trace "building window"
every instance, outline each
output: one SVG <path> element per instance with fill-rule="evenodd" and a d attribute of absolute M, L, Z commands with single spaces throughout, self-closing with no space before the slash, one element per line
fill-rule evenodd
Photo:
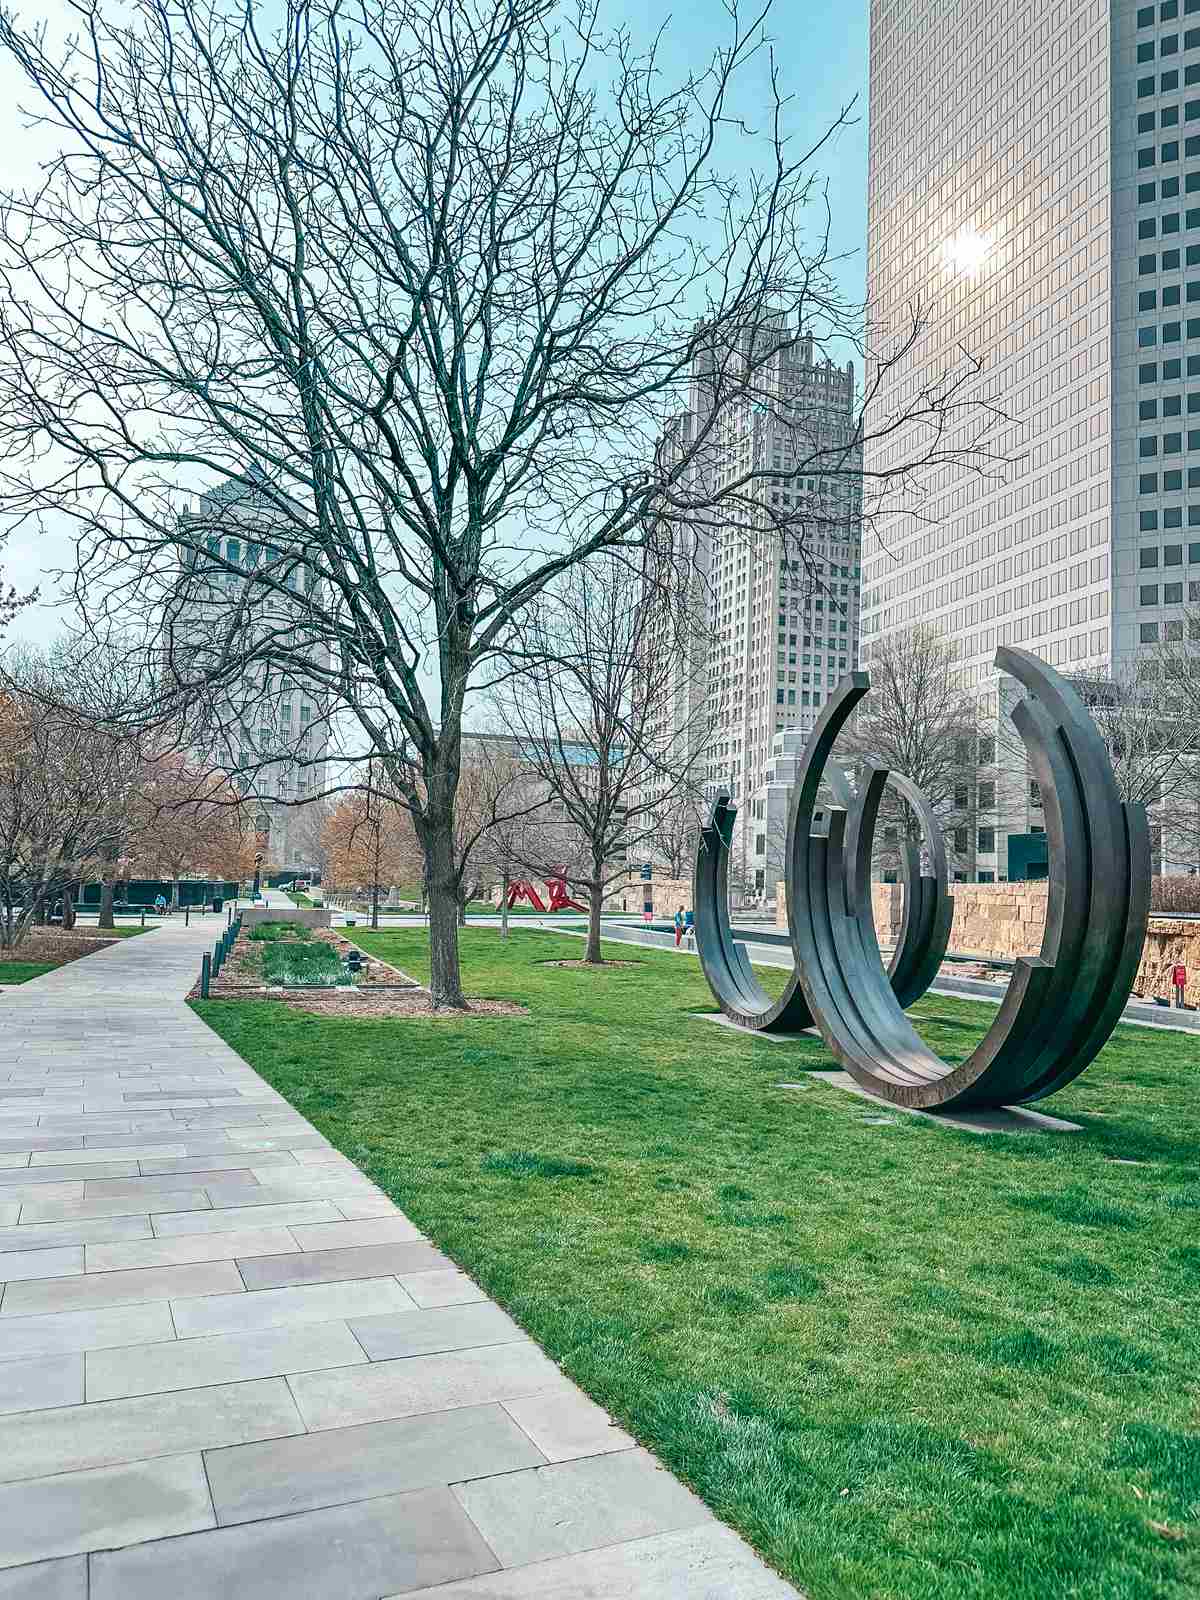
<path fill-rule="evenodd" d="M 1163 603 L 1167 605 L 1182 604 L 1183 600 L 1183 586 L 1181 582 L 1167 584 L 1163 585 Z"/>
<path fill-rule="evenodd" d="M 995 782 L 990 780 L 981 782 L 978 787 L 978 805 L 980 810 L 989 811 L 995 809 Z"/>
<path fill-rule="evenodd" d="M 967 785 L 957 785 L 954 790 L 954 804 L 956 809 L 961 810 L 965 810 L 969 805 L 969 790 Z"/>
<path fill-rule="evenodd" d="M 1141 532 L 1156 531 L 1158 526 L 1158 513 L 1155 509 L 1139 512 L 1139 527 Z"/>
<path fill-rule="evenodd" d="M 979 739 L 978 750 L 978 761 L 980 765 L 989 766 L 995 763 L 995 741 L 993 736 L 985 735 Z"/>
<path fill-rule="evenodd" d="M 1159 585 L 1140 585 L 1140 606 L 1157 606 L 1159 602 Z"/>
<path fill-rule="evenodd" d="M 968 830 L 965 828 L 956 828 L 953 833 L 953 847 L 957 854 L 965 854 L 968 849 Z"/>
<path fill-rule="evenodd" d="M 1140 623 L 1140 642 L 1143 644 L 1155 643 L 1158 639 L 1158 624 L 1153 622 L 1147 623 Z"/>
<path fill-rule="evenodd" d="M 1139 552 L 1139 567 L 1144 570 L 1159 567 L 1159 552 L 1157 547 L 1143 547 Z"/>
<path fill-rule="evenodd" d="M 1164 566 L 1181 565 L 1183 559 L 1182 544 L 1170 544 L 1163 547 L 1162 557 Z"/>
<path fill-rule="evenodd" d="M 995 830 L 991 828 L 979 828 L 977 838 L 977 847 L 979 852 L 985 854 L 995 852 Z"/>

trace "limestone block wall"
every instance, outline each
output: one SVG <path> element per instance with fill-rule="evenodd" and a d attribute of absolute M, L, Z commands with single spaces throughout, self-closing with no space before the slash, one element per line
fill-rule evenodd
<path fill-rule="evenodd" d="M 257 908 L 244 908 L 241 912 L 242 924 L 248 929 L 264 922 L 284 922 L 300 924 L 313 928 L 326 928 L 331 926 L 331 911 L 327 908 L 306 908 L 261 907 Z"/>
<path fill-rule="evenodd" d="M 1045 924 L 1047 884 L 1027 882 L 999 884 L 953 884 L 950 889 L 956 906 L 949 950 L 956 954 L 988 956 L 1011 960 L 1040 951 Z M 1189 974 L 1184 996 L 1189 1004 L 1200 1005 L 1200 922 L 1158 915 L 1151 918 L 1133 993 L 1143 998 L 1173 999 L 1172 968 L 1181 963 Z M 882 945 L 892 945 L 898 933 L 903 909 L 903 890 L 901 884 L 873 884 L 873 910 L 877 936 Z M 786 896 L 782 882 L 778 889 L 776 924 L 787 930 Z"/>

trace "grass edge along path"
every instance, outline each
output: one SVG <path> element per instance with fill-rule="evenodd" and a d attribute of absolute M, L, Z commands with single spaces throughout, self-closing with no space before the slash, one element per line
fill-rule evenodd
<path fill-rule="evenodd" d="M 59 963 L 51 962 L 30 962 L 15 960 L 0 960 L 0 987 L 13 986 L 22 984 L 56 969 Z"/>
<path fill-rule="evenodd" d="M 1200 1268 L 1200 1113 L 1195 1094 L 1197 1043 L 1187 1036 L 1123 1026 L 1086 1075 L 1047 1105 L 1085 1128 L 1068 1136 L 980 1136 L 889 1113 L 802 1076 L 830 1064 L 819 1039 L 768 1045 L 696 1018 L 713 1004 L 694 959 L 639 948 L 634 966 L 594 971 L 547 966 L 578 947 L 558 934 L 474 930 L 461 935 L 467 991 L 521 1001 L 528 1017 L 339 1022 L 266 1004 L 200 1003 L 196 1010 L 470 1273 L 602 1404 L 813 1600 L 1180 1600 L 1200 1592 L 1200 1446 L 1195 1379 Z M 995 1009 L 936 995 L 913 1010 L 922 1032 L 948 1056 L 965 1056 Z M 361 945 L 420 976 L 427 972 L 423 929 L 355 935 Z"/>

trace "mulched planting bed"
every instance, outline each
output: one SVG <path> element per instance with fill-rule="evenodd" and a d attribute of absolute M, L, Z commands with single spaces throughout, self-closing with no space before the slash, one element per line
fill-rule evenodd
<path fill-rule="evenodd" d="M 281 986 L 264 980 L 263 955 L 272 942 L 249 937 L 251 930 L 241 932 L 216 978 L 209 983 L 211 1000 L 274 1001 L 320 1016 L 348 1018 L 410 1017 L 517 1016 L 526 1014 L 523 1007 L 497 1000 L 471 999 L 469 1013 L 455 1011 L 431 1012 L 429 991 L 400 969 L 373 955 L 349 986 Z M 313 929 L 308 937 L 284 943 L 322 942 L 334 948 L 340 961 L 362 949 L 331 929 Z M 198 980 L 187 998 L 199 999 Z"/>

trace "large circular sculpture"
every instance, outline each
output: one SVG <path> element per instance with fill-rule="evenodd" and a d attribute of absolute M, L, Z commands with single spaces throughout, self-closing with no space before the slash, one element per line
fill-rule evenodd
<path fill-rule="evenodd" d="M 818 794 L 836 738 L 870 685 L 865 673 L 846 676 L 832 696 L 809 741 L 791 803 L 786 874 L 795 973 L 781 1002 L 793 1029 L 802 1015 L 810 1016 L 833 1054 L 864 1088 L 902 1106 L 932 1110 L 1028 1103 L 1049 1095 L 1082 1072 L 1110 1036 L 1127 999 L 1138 965 L 1149 911 L 1150 851 L 1144 808 L 1121 801 L 1105 746 L 1078 696 L 1056 672 L 1027 652 L 1003 646 L 995 662 L 1018 679 L 1028 692 L 1011 713 L 1041 792 L 1051 861 L 1045 930 L 1039 956 L 1020 959 L 992 1027 L 964 1063 L 943 1062 L 918 1036 L 902 1010 L 930 982 L 943 953 L 950 923 L 937 896 L 927 907 L 924 883 L 907 855 L 907 885 L 922 884 L 919 894 L 906 893 L 906 922 L 889 977 L 879 959 L 868 898 L 871 836 L 887 773 L 872 768 L 851 807 L 824 808 L 828 823 L 817 832 Z M 772 1027 L 782 1019 L 755 1020 L 754 982 L 742 948 L 733 946 L 723 899 L 706 905 L 706 897 L 725 887 L 724 848 L 708 863 L 703 841 L 695 875 L 697 936 L 704 968 L 724 1011 L 750 1027 Z M 929 827 L 929 848 L 936 858 L 936 831 L 923 800 L 901 787 Z M 727 993 L 732 978 L 745 1003 L 740 1014 Z M 728 845 L 729 834 L 713 816 L 719 842 Z"/>

